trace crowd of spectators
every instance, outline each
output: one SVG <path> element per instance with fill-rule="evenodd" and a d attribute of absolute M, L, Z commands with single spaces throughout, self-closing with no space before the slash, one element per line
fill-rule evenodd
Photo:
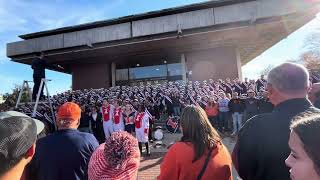
<path fill-rule="evenodd" d="M 100 143 L 104 136 L 100 132 L 93 130 L 98 127 L 96 121 L 92 119 L 92 114 L 98 114 L 100 119 L 103 103 L 105 101 L 113 106 L 120 106 L 123 113 L 127 106 L 127 113 L 122 118 L 121 122 L 125 123 L 123 118 L 138 110 L 139 105 L 144 105 L 150 113 L 152 117 L 150 123 L 150 140 L 154 122 L 159 121 L 164 114 L 171 116 L 180 116 L 182 109 L 188 105 L 198 105 L 204 109 L 209 117 L 210 122 L 221 132 L 227 132 L 233 135 L 237 134 L 240 128 L 245 121 L 255 115 L 272 111 L 273 106 L 268 100 L 266 90 L 265 92 L 266 81 L 263 75 L 257 81 L 245 79 L 243 82 L 238 79 L 231 81 L 228 77 L 225 81 L 221 80 L 215 81 L 211 79 L 202 81 L 186 82 L 178 81 L 161 84 L 156 83 L 137 86 L 120 86 L 108 88 L 76 90 L 77 91 L 69 91 L 52 96 L 50 99 L 53 105 L 54 112 L 57 112 L 58 107 L 66 102 L 74 102 L 80 106 L 82 110 L 81 122 L 79 128 L 82 131 L 95 133 L 95 134 Z M 40 104 L 38 108 L 37 119 L 43 119 L 45 123 L 49 125 L 49 132 L 53 130 L 53 120 L 50 108 L 47 104 Z M 31 115 L 33 109 L 31 104 L 27 103 L 18 107 L 17 111 Z M 135 129 L 126 125 L 126 127 L 129 133 Z"/>
<path fill-rule="evenodd" d="M 268 75 L 267 82 L 262 78 L 241 89 L 240 81 L 236 80 L 232 82 L 228 80 L 215 82 L 211 80 L 202 82 L 174 83 L 170 82 L 163 85 L 150 85 L 138 87 L 116 87 L 108 89 L 99 89 L 67 92 L 53 96 L 50 101 L 54 104 L 57 130 L 42 137 L 39 133 L 45 126 L 37 120 L 10 112 L 0 112 L 0 161 L 0 179 L 112 179 L 136 179 L 138 175 L 139 160 L 142 153 L 142 143 L 146 146 L 146 155 L 150 155 L 149 144 L 150 136 L 154 119 L 160 119 L 161 114 L 167 114 L 171 116 L 180 116 L 180 129 L 182 133 L 182 137 L 180 141 L 171 146 L 162 163 L 158 179 L 232 179 L 232 163 L 243 180 L 279 179 L 320 180 L 319 145 L 320 110 L 313 106 L 319 101 L 319 84 L 310 84 L 308 72 L 303 66 L 291 63 L 284 63 L 272 69 Z M 237 136 L 237 141 L 231 157 L 221 138 L 221 133 L 229 132 Z M 52 122 L 47 106 L 43 106 L 37 114 L 48 122 Z M 29 109 L 27 104 L 17 109 L 27 113 Z M 231 128 L 231 116 L 233 121 L 233 128 Z"/>

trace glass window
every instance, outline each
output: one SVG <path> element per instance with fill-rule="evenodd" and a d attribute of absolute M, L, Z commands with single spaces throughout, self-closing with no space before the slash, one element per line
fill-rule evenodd
<path fill-rule="evenodd" d="M 181 63 L 174 63 L 172 64 L 168 64 L 168 76 L 178 76 L 182 75 L 182 67 Z"/>
<path fill-rule="evenodd" d="M 139 67 L 134 68 L 130 68 L 129 71 L 129 78 L 132 79 L 142 79 L 149 78 L 162 77 L 166 77 L 167 75 L 167 70 L 166 65 L 157 65 L 153 66 Z"/>
<path fill-rule="evenodd" d="M 123 81 L 128 80 L 128 69 L 116 69 L 116 81 Z"/>

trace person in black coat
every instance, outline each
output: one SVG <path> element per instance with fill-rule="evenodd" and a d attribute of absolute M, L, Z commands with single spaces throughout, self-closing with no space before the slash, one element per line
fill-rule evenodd
<path fill-rule="evenodd" d="M 148 133 L 149 141 L 152 142 L 154 141 L 154 139 L 152 135 L 153 135 L 153 130 L 155 122 L 155 112 L 154 103 L 147 100 L 145 104 L 146 107 L 149 112 L 152 116 L 149 121 L 149 131 Z"/>
<path fill-rule="evenodd" d="M 170 93 L 166 93 L 167 96 L 163 97 L 163 99 L 165 103 L 166 109 L 169 116 L 172 116 L 174 113 L 173 106 L 174 108 L 173 103 L 171 98 L 170 100 Z"/>
<path fill-rule="evenodd" d="M 257 92 L 261 91 L 262 87 L 264 89 L 267 82 L 264 78 L 264 75 L 261 75 L 261 78 L 256 81 L 256 92 L 259 93 Z"/>
<path fill-rule="evenodd" d="M 102 113 L 98 111 L 99 108 L 95 106 L 94 105 L 91 109 L 91 112 L 89 116 L 89 128 L 90 130 L 94 135 L 100 144 L 104 143 L 105 139 L 105 137 L 103 129 L 103 120 Z"/>
<path fill-rule="evenodd" d="M 31 67 L 33 70 L 33 80 L 34 84 L 32 94 L 32 100 L 35 101 L 40 87 L 41 81 L 44 77 L 45 79 L 45 69 L 49 67 L 54 68 L 63 69 L 61 66 L 57 65 L 50 65 L 44 58 L 44 53 L 42 52 L 37 52 L 36 54 L 37 58 L 32 61 Z M 43 92 L 44 84 L 40 92 L 40 98 L 43 98 Z"/>
<path fill-rule="evenodd" d="M 309 87 L 308 73 L 307 69 L 297 64 L 289 63 L 285 63 L 271 70 L 268 75 L 268 82 L 267 86 L 269 99 L 275 106 L 274 110 L 270 113 L 260 114 L 255 116 L 245 123 L 239 133 L 235 147 L 233 151 L 233 163 L 238 172 L 239 176 L 243 179 L 248 180 L 290 180 L 289 168 L 285 164 L 285 159 L 290 155 L 290 149 L 288 145 L 288 141 L 290 133 L 290 124 L 295 118 L 303 113 L 310 113 L 310 115 L 314 113 L 319 114 L 320 110 L 314 107 L 307 98 L 307 94 Z"/>
<path fill-rule="evenodd" d="M 89 132 L 89 116 L 90 110 L 88 110 L 88 108 L 84 105 L 82 105 L 81 108 L 81 113 L 80 124 L 78 128 L 79 131 L 84 132 Z M 81 104 L 83 103 L 76 102 L 76 104 Z"/>
<path fill-rule="evenodd" d="M 181 112 L 180 106 L 179 97 L 177 93 L 175 93 L 171 98 L 172 102 L 173 110 L 174 113 L 172 113 L 176 116 L 180 116 Z"/>
<path fill-rule="evenodd" d="M 248 99 L 247 97 L 244 101 L 245 105 L 245 116 L 246 116 L 244 120 L 245 122 L 249 119 L 258 114 L 258 100 L 255 96 L 255 92 L 253 90 L 249 90 L 247 91 L 248 93 Z"/>
<path fill-rule="evenodd" d="M 259 114 L 268 113 L 272 112 L 272 111 L 274 107 L 272 103 L 270 101 L 268 97 L 268 95 L 266 91 L 263 92 L 263 96 L 262 98 L 258 100 L 258 108 Z"/>
<path fill-rule="evenodd" d="M 249 84 L 251 83 L 248 82 L 248 78 L 245 78 L 245 81 L 241 83 L 242 93 L 243 94 L 247 94 L 247 90 L 249 89 Z"/>
<path fill-rule="evenodd" d="M 243 114 L 245 106 L 244 101 L 239 97 L 237 92 L 234 92 L 233 94 L 233 98 L 230 100 L 228 104 L 229 110 L 232 114 L 233 124 L 233 131 L 232 135 L 236 135 L 240 130 L 240 129 L 242 126 L 242 122 Z"/>
<path fill-rule="evenodd" d="M 228 78 L 227 82 L 223 83 L 222 85 L 224 89 L 224 91 L 226 94 L 230 93 L 228 94 L 232 94 L 232 86 L 229 79 Z"/>
<path fill-rule="evenodd" d="M 32 98 L 34 100 L 36 100 L 37 94 L 39 90 L 42 77 L 43 78 L 45 78 L 45 70 L 47 66 L 47 62 L 44 59 L 44 54 L 41 52 L 37 52 L 39 53 L 36 53 L 37 58 L 32 61 L 32 65 L 31 66 L 34 72 L 33 73 L 33 77 L 34 85 L 33 89 Z M 43 86 L 40 93 L 40 97 L 42 98 L 43 96 Z"/>

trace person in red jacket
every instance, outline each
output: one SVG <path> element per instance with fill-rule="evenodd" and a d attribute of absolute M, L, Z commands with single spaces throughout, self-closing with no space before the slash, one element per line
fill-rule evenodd
<path fill-rule="evenodd" d="M 205 109 L 205 111 L 208 117 L 209 121 L 213 127 L 218 127 L 218 105 L 215 101 L 213 97 L 212 96 L 209 100 Z"/>
<path fill-rule="evenodd" d="M 170 179 L 174 180 L 179 179 L 183 180 L 188 179 L 200 179 L 204 180 L 209 179 L 228 180 L 232 180 L 232 163 L 230 155 L 226 147 L 222 144 L 221 139 L 216 130 L 211 125 L 205 112 L 202 108 L 195 106 L 187 106 L 183 111 L 181 117 L 181 126 L 183 134 L 181 141 L 174 144 L 169 150 L 165 156 L 160 168 L 160 174 L 157 179 L 162 180 Z"/>

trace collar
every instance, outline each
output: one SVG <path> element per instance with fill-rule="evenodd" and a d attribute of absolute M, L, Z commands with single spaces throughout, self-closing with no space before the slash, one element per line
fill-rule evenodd
<path fill-rule="evenodd" d="M 305 98 L 297 98 L 293 99 L 287 100 L 283 102 L 282 102 L 276 106 L 275 105 L 274 111 L 302 111 L 307 109 L 313 106 L 309 100 Z"/>
<path fill-rule="evenodd" d="M 74 132 L 78 132 L 78 130 L 77 129 L 62 129 L 55 132 L 62 133 Z"/>

